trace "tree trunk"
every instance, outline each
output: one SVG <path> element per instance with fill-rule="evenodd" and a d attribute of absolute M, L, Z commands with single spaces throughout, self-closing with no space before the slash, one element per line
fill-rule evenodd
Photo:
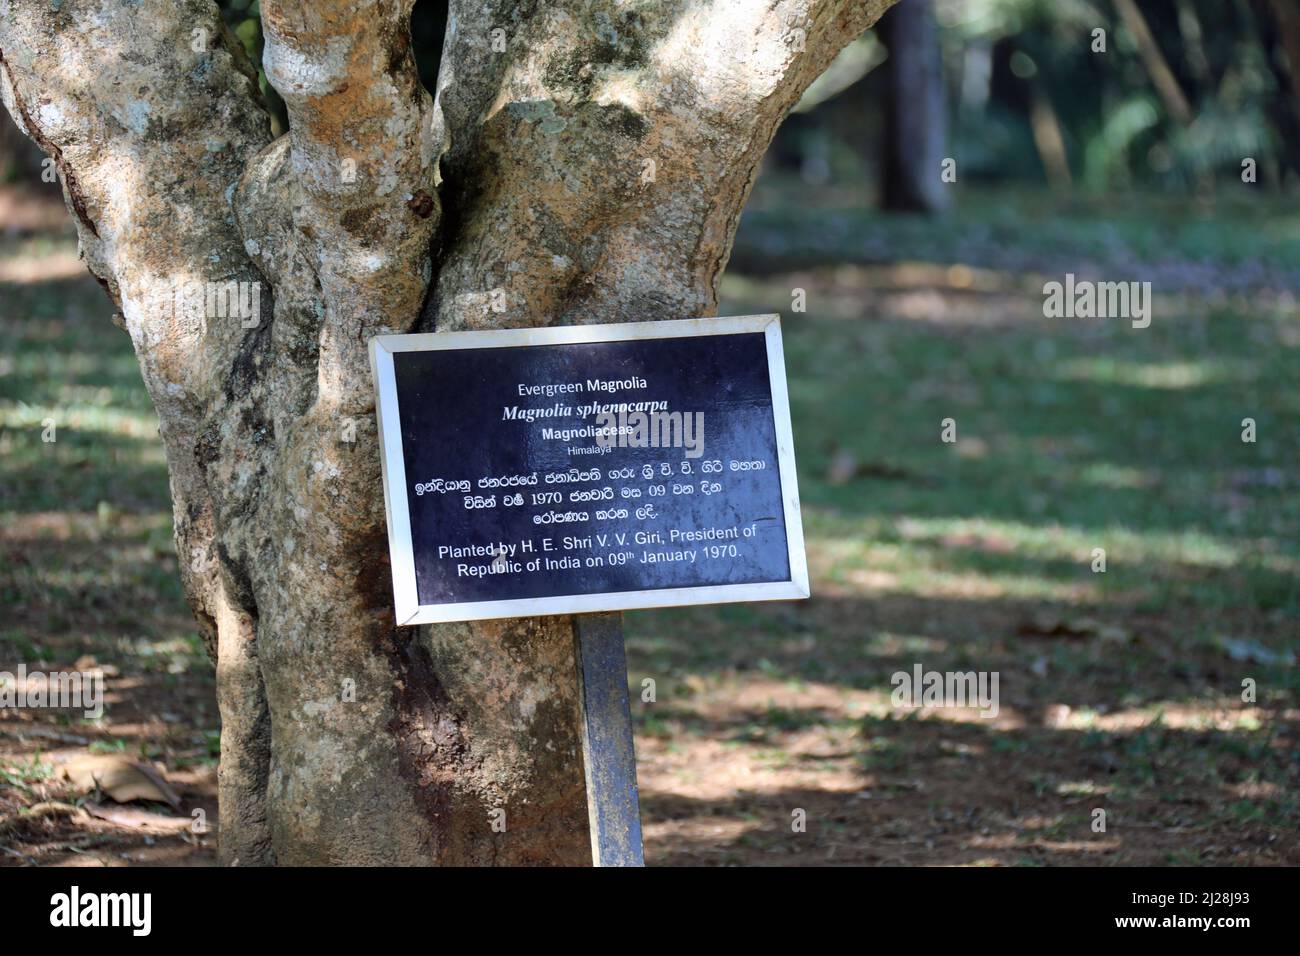
<path fill-rule="evenodd" d="M 947 147 L 947 109 L 940 51 L 930 0 L 903 0 L 882 19 L 877 30 L 888 51 L 886 74 L 885 133 L 880 143 L 883 151 L 881 200 L 884 209 L 938 214 L 949 205 L 948 185 L 940 178 Z"/>
<path fill-rule="evenodd" d="M 1281 161 L 1295 174 L 1300 174 L 1300 12 L 1294 3 L 1286 0 L 1268 0 L 1266 9 L 1264 0 L 1258 0 L 1253 6 L 1261 39 L 1274 80 L 1281 95 L 1274 98 L 1269 110 L 1282 143 Z"/>
<path fill-rule="evenodd" d="M 216 667 L 222 719 L 220 849 L 230 864 L 589 863 L 571 619 L 558 617 L 395 628 L 367 342 L 380 333 L 661 319 L 710 314 L 741 208 L 777 123 L 838 50 L 880 15 L 889 0 L 665 2 L 631 8 L 614 0 L 452 2 L 435 100 L 419 85 L 408 36 L 412 1 L 262 0 L 265 72 L 288 106 L 290 132 L 272 142 L 249 65 L 209 0 L 0 0 L 0 93 L 18 123 L 56 161 L 88 264 L 119 308 L 162 422 L 185 587 Z M 210 293 L 231 287 L 249 308 L 231 310 Z M 506 810 L 506 832 L 492 831 L 495 809 Z"/>

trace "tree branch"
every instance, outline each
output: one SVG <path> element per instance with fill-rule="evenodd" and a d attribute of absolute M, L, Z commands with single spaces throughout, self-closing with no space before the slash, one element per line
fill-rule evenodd
<path fill-rule="evenodd" d="M 420 84 L 410 48 L 409 23 L 413 0 L 265 0 L 260 9 L 265 39 L 264 66 L 269 81 L 286 102 L 290 122 L 288 163 L 293 221 L 304 243 L 303 249 L 316 270 L 325 311 L 320 340 L 320 401 L 332 410 L 359 413 L 370 406 L 366 341 L 377 332 L 406 330 L 416 321 L 430 280 L 429 242 L 438 221 L 430 99 Z"/>
<path fill-rule="evenodd" d="M 881 14 L 890 0 L 742 0 L 736 3 L 668 2 L 632 10 L 619 3 L 566 0 L 519 13 L 514 3 L 453 0 L 437 98 L 450 145 L 444 160 L 445 198 L 458 230 L 451 236 L 427 322 L 441 329 L 666 318 L 710 313 L 716 309 L 715 284 L 728 256 L 739 214 L 775 129 L 802 93 L 838 52 Z"/>

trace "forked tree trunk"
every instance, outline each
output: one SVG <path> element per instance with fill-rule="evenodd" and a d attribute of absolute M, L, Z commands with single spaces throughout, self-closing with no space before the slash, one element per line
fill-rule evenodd
<path fill-rule="evenodd" d="M 216 666 L 222 722 L 220 848 L 227 863 L 589 863 L 590 856 L 579 742 L 571 619 L 558 617 L 397 629 L 394 625 L 367 342 L 378 333 L 662 319 L 710 314 L 741 208 L 778 122 L 839 49 L 878 17 L 890 0 L 705 0 L 452 3 L 435 100 L 419 85 L 408 39 L 411 1 L 261 0 L 266 75 L 288 105 L 291 132 L 273 142 L 250 67 L 208 0 L 0 0 L 0 92 L 19 126 L 56 160 L 87 263 L 117 305 L 162 421 L 184 584 Z M 260 319 L 202 297 L 231 283 L 260 306 Z M 493 832 L 495 809 L 505 809 L 506 832 Z"/>

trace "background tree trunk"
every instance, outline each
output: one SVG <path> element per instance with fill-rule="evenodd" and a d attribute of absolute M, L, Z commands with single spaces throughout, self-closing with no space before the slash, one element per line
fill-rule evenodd
<path fill-rule="evenodd" d="M 12 181 L 39 182 L 42 166 L 43 155 L 33 142 L 25 137 L 7 115 L 0 114 L 0 184 Z"/>
<path fill-rule="evenodd" d="M 881 19 L 877 31 L 888 51 L 886 71 L 885 132 L 881 140 L 883 149 L 881 198 L 882 206 L 890 210 L 929 213 L 942 212 L 949 204 L 948 186 L 941 179 L 941 165 L 947 150 L 947 106 L 938 36 L 930 0 L 903 0 Z"/>
<path fill-rule="evenodd" d="M 216 667 L 222 723 L 220 848 L 229 863 L 589 863 L 590 855 L 580 753 L 571 619 L 539 618 L 399 629 L 394 624 L 367 341 L 378 333 L 680 318 L 711 313 L 740 211 L 778 122 L 839 49 L 879 16 L 889 0 L 664 2 L 635 9 L 611 2 L 452 2 L 435 102 L 419 83 L 408 36 L 412 1 L 262 0 L 265 73 L 287 105 L 291 131 L 273 142 L 248 64 L 209 0 L 66 1 L 56 9 L 38 0 L 0 1 L 0 92 L 19 126 L 56 160 L 87 263 L 118 307 L 163 425 L 184 583 Z M 258 322 L 197 307 L 184 290 L 232 281 L 260 291 Z M 494 834 L 489 813 L 506 810 L 507 831 Z M 506 312 L 491 311 L 494 290 L 505 294 Z"/>

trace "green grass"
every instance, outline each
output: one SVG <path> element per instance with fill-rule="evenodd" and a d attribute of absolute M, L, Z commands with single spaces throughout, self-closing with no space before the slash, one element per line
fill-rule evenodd
<path fill-rule="evenodd" d="M 724 285 L 727 312 L 785 310 L 786 351 L 805 517 L 809 532 L 833 551 L 832 576 L 870 568 L 897 573 L 902 587 L 920 591 L 943 576 L 980 576 L 1009 595 L 1051 600 L 1084 586 L 1106 600 L 1162 611 L 1188 602 L 1211 611 L 1246 607 L 1288 616 L 1300 607 L 1300 334 L 1295 306 L 1231 307 L 1159 308 L 1150 329 L 1134 329 L 1120 320 L 1050 320 L 1033 314 L 1042 297 L 1008 277 L 1002 300 L 1028 302 L 1028 313 L 996 326 L 938 322 L 867 313 L 834 293 L 835 273 L 802 274 L 810 302 L 807 314 L 789 314 L 790 281 L 732 277 Z M 1144 252 L 1209 257 L 1222 266 L 1246 248 L 1289 270 L 1300 270 L 1300 218 L 1287 211 L 1264 220 L 1235 218 L 1233 209 L 1191 231 L 1145 207 L 1129 207 L 1116 223 L 1114 208 L 1068 222 L 1074 256 L 1092 251 L 1087 237 L 1111 228 L 1124 234 L 1119 253 L 1134 263 Z M 946 243 L 989 209 L 979 203 L 944 222 L 892 219 L 865 211 L 872 236 L 902 228 L 917 230 L 927 245 L 912 251 L 925 261 L 944 261 Z M 793 243 L 825 231 L 810 227 L 821 210 L 791 205 L 778 208 Z M 1011 251 L 1050 248 L 1034 225 L 1062 225 L 1061 220 L 1030 216 Z M 832 457 L 849 454 L 868 475 L 839 485 L 826 480 Z M 1097 546 L 1106 549 L 1107 574 L 1091 574 L 1089 557 Z M 939 440 L 944 419 L 956 421 L 956 445 Z M 1023 206 L 1009 201 L 998 214 L 1022 223 Z M 1241 441 L 1244 418 L 1256 420 L 1257 442 Z M 940 546 L 942 539 L 969 541 L 966 547 Z"/>
<path fill-rule="evenodd" d="M 1073 267 L 1094 264 L 1130 272 L 1139 265 L 1166 261 L 1213 266 L 1224 276 L 1236 270 L 1276 269 L 1295 275 L 1300 268 L 1300 201 L 1280 198 L 1255 185 L 1221 189 L 1214 203 L 1144 194 L 1115 195 L 1110 197 L 1054 196 L 1036 188 L 988 190 L 960 188 L 954 209 L 940 222 L 917 216 L 883 215 L 875 209 L 867 189 L 841 190 L 825 197 L 801 182 L 765 176 L 745 212 L 735 249 L 739 264 L 770 264 L 774 255 L 788 264 L 907 261 L 958 262 L 970 265 L 1049 264 Z"/>
<path fill-rule="evenodd" d="M 33 283 L 0 283 L 0 454 L 3 458 L 4 481 L 0 488 L 0 508 L 7 514 L 46 511 L 96 512 L 101 501 L 110 504 L 115 511 L 154 512 L 167 507 L 165 464 L 158 436 L 158 423 L 125 333 L 110 323 L 111 307 L 97 287 L 83 279 Z M 30 252 L 0 247 L 0 255 Z"/>
<path fill-rule="evenodd" d="M 144 388 L 128 336 L 111 322 L 111 305 L 91 278 L 81 276 L 30 282 L 0 282 L 0 541 L 8 542 L 0 571 L 0 601 L 7 613 L 0 635 L 0 659 L 30 662 L 94 653 L 107 662 L 131 653 L 120 641 L 175 636 L 177 621 L 185 619 L 173 545 L 166 468 L 153 406 Z M 33 240 L 0 239 L 0 258 L 39 260 L 67 253 L 74 240 L 44 238 Z"/>
<path fill-rule="evenodd" d="M 820 307 L 814 286 L 808 314 L 784 314 L 785 340 L 805 528 L 814 569 L 813 591 L 861 592 L 863 581 L 884 575 L 887 591 L 941 607 L 947 594 L 1018 620 L 1035 607 L 1100 616 L 1121 636 L 1113 654 L 1099 662 L 1096 642 L 1064 643 L 1046 652 L 1054 674 L 1110 673 L 1115 683 L 1140 687 L 1152 667 L 1192 681 L 1201 665 L 1169 663 L 1126 618 L 1166 617 L 1180 648 L 1221 658 L 1223 639 L 1245 640 L 1276 654 L 1300 649 L 1295 623 L 1300 604 L 1300 325 L 1296 312 L 1208 310 L 1202 314 L 1161 316 L 1143 331 L 1118 322 L 1074 323 L 1033 317 L 990 329 Z M 736 606 L 633 614 L 636 660 L 649 673 L 714 670 L 773 659 L 785 673 L 861 686 L 880 682 L 881 641 L 914 660 L 943 656 L 959 663 L 986 659 L 988 642 L 1016 638 L 1009 628 L 989 633 L 987 621 L 952 620 L 942 634 L 871 632 L 859 639 L 824 629 L 820 617 L 790 610 Z M 769 311 L 789 301 L 789 280 L 738 276 L 724 281 L 724 313 Z M 779 648 L 800 628 L 830 654 L 787 654 Z M 843 483 L 829 480 L 832 458 L 848 453 L 861 475 Z M 1271 686 L 1300 691 L 1294 668 L 1272 668 Z M 1257 420 L 1258 441 L 1240 441 L 1242 417 Z M 940 441 L 945 417 L 957 422 L 957 444 Z M 1106 573 L 1091 570 L 1094 548 L 1106 549 Z"/>
<path fill-rule="evenodd" d="M 8 768 L 0 767 L 0 783 L 19 789 L 28 794 L 34 793 L 32 785 L 44 783 L 54 777 L 55 766 L 42 758 L 39 753 L 24 761 Z"/>
<path fill-rule="evenodd" d="M 723 278 L 721 314 L 781 311 L 814 598 L 805 608 L 699 608 L 628 614 L 633 674 L 712 674 L 738 688 L 765 662 L 779 675 L 887 696 L 890 673 L 920 660 L 933 669 L 1001 669 L 1004 696 L 1018 713 L 1061 702 L 1073 707 L 1072 728 L 987 731 L 961 737 L 1006 778 L 1007 792 L 1068 803 L 1071 783 L 1094 778 L 1111 788 L 1104 805 L 1147 823 L 1161 800 L 1205 805 L 1188 813 L 1199 826 L 1232 830 L 1300 820 L 1293 744 L 1276 720 L 1246 707 L 1226 729 L 1212 716 L 1237 699 L 1242 675 L 1269 687 L 1271 708 L 1296 706 L 1300 675 L 1283 661 L 1300 650 L 1300 289 L 1300 209 L 1232 201 L 1212 211 L 1132 200 L 1089 207 L 1027 197 L 980 197 L 943 221 L 884 217 L 863 206 L 791 202 L 761 189 L 737 242 L 737 269 Z M 1118 320 L 1051 320 L 1041 317 L 1041 276 L 1093 266 L 1104 279 L 1142 279 L 1149 263 L 1160 263 L 1155 318 L 1146 330 Z M 922 723 L 873 708 L 863 720 L 853 760 L 879 786 L 917 776 L 932 782 L 947 754 Z M 749 714 L 740 734 L 767 747 L 820 721 L 829 734 L 840 726 L 837 715 L 775 707 Z M 906 295 L 934 291 L 921 280 L 870 265 L 898 259 L 981 270 L 974 284 L 962 280 L 917 307 Z M 1042 615 L 1078 629 L 1072 637 L 1024 637 L 1023 626 Z M 1247 273 L 1262 286 L 1247 296 L 1202 296 L 1198 282 L 1229 289 Z M 1119 710 L 1146 722 L 1131 730 L 1087 730 Z M 1168 708 L 1198 711 L 1205 728 L 1163 726 Z M 1074 811 L 1051 831 L 1089 840 L 1088 820 Z M 1232 797 L 1252 779 L 1276 797 Z M 789 311 L 795 286 L 807 291 L 807 312 Z M 941 442 L 941 421 L 956 420 L 957 443 Z M 1094 548 L 1106 549 L 1106 573 L 1091 571 Z M 1246 417 L 1256 421 L 1257 442 L 1240 440 Z M 856 476 L 835 475 L 836 461 L 854 463 Z M 798 272 L 771 269 L 773 251 Z"/>

